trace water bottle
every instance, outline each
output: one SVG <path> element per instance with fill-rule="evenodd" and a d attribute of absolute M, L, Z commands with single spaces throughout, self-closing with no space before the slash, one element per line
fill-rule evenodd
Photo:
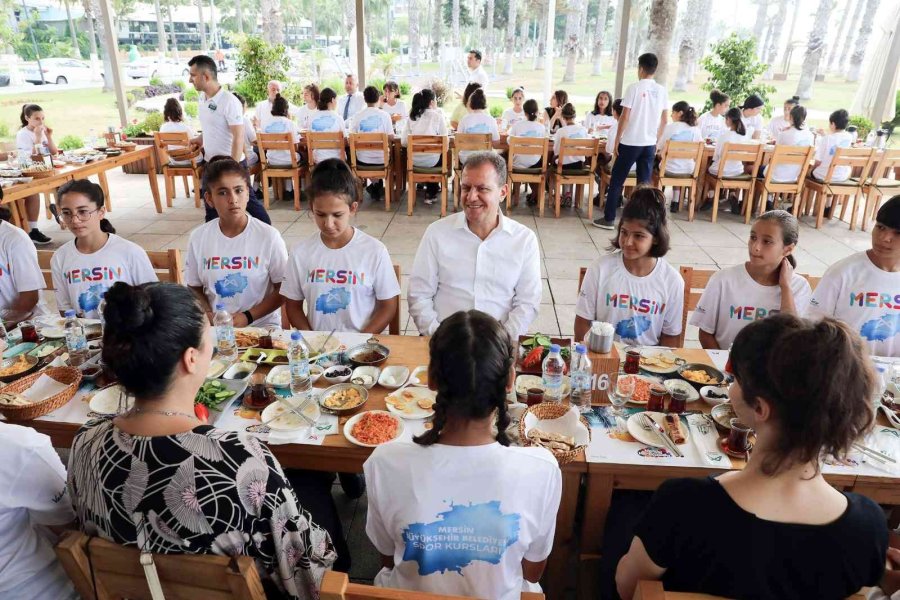
<path fill-rule="evenodd" d="M 0 352 L 4 351 L 9 347 L 8 338 L 8 333 L 6 329 L 2 319 L 0 319 Z"/>
<path fill-rule="evenodd" d="M 87 343 L 84 328 L 73 309 L 65 311 L 65 322 L 64 327 L 66 344 L 69 357 L 69 364 L 72 366 L 78 366 L 84 363 L 87 359 Z"/>
<path fill-rule="evenodd" d="M 309 360 L 309 353 L 300 331 L 292 331 L 288 353 L 289 366 L 291 377 L 290 389 L 293 396 L 306 396 L 311 388 Z"/>
<path fill-rule="evenodd" d="M 865 141 L 865 146 L 871 148 L 875 146 L 876 135 L 874 130 L 871 130 L 867 135 Z"/>
<path fill-rule="evenodd" d="M 218 357 L 224 361 L 229 363 L 234 362 L 237 358 L 237 348 L 234 331 L 233 320 L 229 312 L 225 310 L 224 304 L 219 303 L 215 305 L 214 324 L 216 333 Z"/>
<path fill-rule="evenodd" d="M 565 364 L 560 354 L 560 346 L 557 344 L 552 344 L 548 355 L 544 360 L 542 364 L 542 387 L 544 388 L 546 401 L 559 403 L 561 401 L 563 374 Z"/>
<path fill-rule="evenodd" d="M 873 405 L 877 407 L 881 402 L 883 396 L 887 388 L 887 381 L 886 366 L 880 362 L 875 362 L 875 383 L 874 390 Z"/>
<path fill-rule="evenodd" d="M 96 132 L 94 128 L 89 129 L 89 147 L 92 148 L 97 147 L 98 143 Z"/>
<path fill-rule="evenodd" d="M 591 408 L 592 382 L 592 364 L 590 360 L 587 356 L 587 349 L 583 344 L 577 344 L 575 351 L 575 355 L 572 359 L 570 373 L 571 391 L 570 404 L 578 408 L 581 413 L 590 412 Z"/>

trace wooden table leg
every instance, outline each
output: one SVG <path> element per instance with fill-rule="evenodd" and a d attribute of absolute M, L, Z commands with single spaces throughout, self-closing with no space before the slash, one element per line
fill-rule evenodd
<path fill-rule="evenodd" d="M 599 572 L 599 562 L 601 558 L 602 539 L 605 527 L 605 523 L 610 507 L 614 484 L 614 477 L 610 475 L 593 474 L 588 474 L 584 508 L 584 516 L 581 533 L 581 554 L 578 566 L 578 600 L 588 600 L 595 597 L 598 586 L 597 576 Z"/>
<path fill-rule="evenodd" d="M 21 215 L 25 212 L 24 205 L 25 199 L 18 199 L 8 204 L 11 212 L 11 219 L 13 224 L 29 233 L 30 228 L 27 222 L 27 219 L 23 220 Z"/>
<path fill-rule="evenodd" d="M 563 470 L 562 475 L 562 495 L 557 517 L 557 523 L 552 552 L 549 557 L 542 585 L 547 598 L 551 600 L 564 598 L 567 580 L 567 573 L 571 566 L 571 559 L 576 538 L 574 524 L 582 473 Z"/>
<path fill-rule="evenodd" d="M 105 210 L 108 212 L 112 212 L 112 206 L 108 183 L 106 175 L 106 171 L 101 171 L 97 173 L 98 177 L 99 183 L 104 193 L 104 196 L 106 200 L 105 205 Z"/>
<path fill-rule="evenodd" d="M 151 152 L 149 155 L 150 167 L 148 170 L 148 176 L 151 190 L 156 208 L 157 213 L 161 214 L 163 210 L 160 198 L 157 177 L 157 163 L 155 153 Z"/>

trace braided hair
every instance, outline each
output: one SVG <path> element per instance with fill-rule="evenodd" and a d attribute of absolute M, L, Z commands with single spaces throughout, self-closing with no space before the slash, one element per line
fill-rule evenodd
<path fill-rule="evenodd" d="M 432 429 L 413 439 L 415 443 L 425 446 L 437 443 L 449 417 L 467 420 L 483 419 L 496 412 L 497 441 L 504 446 L 510 445 L 506 430 L 511 421 L 506 407 L 507 385 L 514 359 L 509 334 L 498 321 L 486 313 L 476 310 L 458 312 L 445 319 L 430 340 L 429 382 L 436 386 L 435 416 Z"/>

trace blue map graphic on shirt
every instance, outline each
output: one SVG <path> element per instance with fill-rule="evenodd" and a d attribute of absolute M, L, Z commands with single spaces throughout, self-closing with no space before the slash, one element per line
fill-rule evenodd
<path fill-rule="evenodd" d="M 528 137 L 532 138 L 544 137 L 545 133 L 543 130 L 532 129 L 532 130 L 526 132 L 520 135 L 523 137 Z"/>
<path fill-rule="evenodd" d="M 322 115 L 313 120 L 310 125 L 310 130 L 318 132 L 329 131 L 333 126 L 335 122 L 335 119 L 333 115 Z"/>
<path fill-rule="evenodd" d="M 281 121 L 274 121 L 267 125 L 264 131 L 266 133 L 284 133 L 289 132 L 289 127 L 287 122 Z"/>
<path fill-rule="evenodd" d="M 520 515 L 500 513 L 500 501 L 491 501 L 486 503 L 474 505 L 452 505 L 450 510 L 437 515 L 439 519 L 431 523 L 412 523 L 401 533 L 405 546 L 403 560 L 417 561 L 418 565 L 418 574 L 422 576 L 440 572 L 454 571 L 462 575 L 462 569 L 475 561 L 482 561 L 495 565 L 499 564 L 507 548 L 518 540 Z"/>
<path fill-rule="evenodd" d="M 349 308 L 351 300 L 351 294 L 349 290 L 343 287 L 335 287 L 320 295 L 317 299 L 315 305 L 315 310 L 324 314 L 334 314 L 341 310 Z"/>
<path fill-rule="evenodd" d="M 485 123 L 477 123 L 479 124 L 472 125 L 466 128 L 465 133 L 471 134 L 484 133 L 491 133 L 489 126 Z"/>
<path fill-rule="evenodd" d="M 248 287 L 249 281 L 247 277 L 240 273 L 232 273 L 216 281 L 214 287 L 217 295 L 222 298 L 228 298 L 233 297 L 241 293 Z"/>
<path fill-rule="evenodd" d="M 673 141 L 693 141 L 693 133 L 690 129 L 686 130 L 680 131 L 672 135 L 670 139 Z"/>
<path fill-rule="evenodd" d="M 860 334 L 865 340 L 872 341 L 884 341 L 900 333 L 900 315 L 892 314 L 888 314 L 876 319 L 865 322 L 860 329 Z"/>
<path fill-rule="evenodd" d="M 361 120 L 359 124 L 359 131 L 364 133 L 371 132 L 376 132 L 380 131 L 382 120 L 378 115 L 372 115 Z"/>
<path fill-rule="evenodd" d="M 634 316 L 622 320 L 617 323 L 615 327 L 615 332 L 620 338 L 629 339 L 637 339 L 639 335 L 650 329 L 652 322 L 648 317 L 642 316 Z"/>
<path fill-rule="evenodd" d="M 109 288 L 101 284 L 95 284 L 88 287 L 88 289 L 80 293 L 78 297 L 78 305 L 82 312 L 97 310 L 103 297 L 108 289 Z"/>

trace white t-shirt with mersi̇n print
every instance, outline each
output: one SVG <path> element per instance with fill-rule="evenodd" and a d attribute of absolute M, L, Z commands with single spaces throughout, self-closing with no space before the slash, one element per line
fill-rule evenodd
<path fill-rule="evenodd" d="M 668 95 L 665 87 L 659 84 L 654 79 L 643 79 L 632 84 L 627 88 L 622 100 L 622 108 L 629 108 L 630 112 L 626 128 L 622 133 L 620 143 L 630 146 L 643 147 L 656 145 L 662 113 L 668 109 L 669 105 Z"/>
<path fill-rule="evenodd" d="M 416 119 L 409 118 L 405 120 L 401 131 L 400 137 L 403 147 L 408 148 L 409 135 L 420 136 L 418 135 L 444 136 L 448 134 L 446 119 L 442 111 L 438 109 L 427 109 Z M 441 154 L 417 153 L 413 158 L 413 166 L 428 168 L 436 166 L 441 158 Z"/>
<path fill-rule="evenodd" d="M 752 139 L 755 132 L 764 129 L 763 120 L 760 114 L 756 114 L 756 115 L 749 117 L 742 115 L 741 120 L 745 128 L 747 138 Z"/>
<path fill-rule="evenodd" d="M 281 295 L 288 299 L 307 302 L 307 316 L 313 331 L 361 331 L 369 322 L 378 300 L 387 300 L 400 295 L 400 288 L 387 250 L 384 243 L 355 228 L 353 237 L 343 248 L 329 249 L 321 240 L 321 234 L 317 232 L 296 244 L 291 250 L 285 280 L 281 288 Z"/>
<path fill-rule="evenodd" d="M 287 261 L 287 250 L 280 233 L 277 229 L 254 218 L 248 218 L 248 224 L 240 234 L 231 238 L 224 236 L 217 218 L 192 230 L 185 259 L 185 283 L 189 286 L 202 288 L 212 309 L 220 302 L 230 314 L 237 314 L 250 309 L 258 304 L 273 290 L 274 285 L 283 283 Z M 281 311 L 277 309 L 266 315 L 257 317 L 252 325 L 260 327 L 270 325 L 281 326 Z"/>
<path fill-rule="evenodd" d="M 509 108 L 504 111 L 502 115 L 502 120 L 507 124 L 507 128 L 511 128 L 514 124 L 524 120 L 527 120 L 527 116 L 523 109 L 517 113 L 513 108 Z"/>
<path fill-rule="evenodd" d="M 617 122 L 613 115 L 595 114 L 591 111 L 588 111 L 585 115 L 582 124 L 589 130 L 593 127 L 600 129 L 607 129 Z"/>
<path fill-rule="evenodd" d="M 653 270 L 647 276 L 639 277 L 631 274 L 625 266 L 621 252 L 616 252 L 600 258 L 589 268 L 585 276 L 576 306 L 576 315 L 590 321 L 604 321 L 614 325 L 616 339 L 625 343 L 643 345 L 657 345 L 662 335 L 676 336 L 681 334 L 684 282 L 678 271 L 663 258 L 658 258 Z"/>
<path fill-rule="evenodd" d="M 270 116 L 265 127 L 262 129 L 263 133 L 286 133 L 291 134 L 291 139 L 295 144 L 299 142 L 299 135 L 296 124 L 292 119 L 282 116 Z M 291 165 L 290 150 L 268 150 L 266 153 L 268 163 L 277 166 Z"/>
<path fill-rule="evenodd" d="M 387 102 L 385 101 L 381 103 L 381 109 L 385 111 L 390 116 L 399 115 L 402 120 L 408 117 L 408 110 L 403 100 L 397 99 L 394 105 L 392 106 Z"/>
<path fill-rule="evenodd" d="M 552 548 L 556 517 L 561 495 L 561 472 L 550 451 L 538 448 L 504 447 L 498 443 L 476 446 L 420 445 L 404 443 L 379 446 L 364 464 L 369 500 L 366 530 L 368 537 L 381 554 L 393 557 L 395 566 L 392 570 L 384 569 L 374 578 L 377 586 L 500 600 L 518 600 L 523 590 L 536 591 L 540 588 L 523 580 L 522 561 L 541 562 L 547 558 Z"/>
<path fill-rule="evenodd" d="M 724 116 L 720 115 L 717 116 L 708 111 L 698 117 L 698 125 L 704 140 L 712 138 L 713 139 L 717 138 L 727 127 Z"/>
<path fill-rule="evenodd" d="M 739 264 L 722 270 L 713 275 L 706 287 L 690 320 L 691 324 L 710 334 L 714 335 L 720 348 L 725 349 L 730 348 L 737 334 L 750 323 L 781 311 L 781 291 L 779 285 L 765 286 L 758 283 L 750 276 L 744 264 Z M 791 289 L 795 306 L 800 316 L 804 314 L 809 302 L 811 291 L 810 285 L 803 276 L 794 272 L 791 282 Z"/>
<path fill-rule="evenodd" d="M 0 310 L 11 308 L 18 298 L 19 294 L 36 290 L 40 292 L 45 286 L 45 281 L 39 265 L 37 253 L 33 243 L 26 233 L 20 228 L 16 227 L 5 221 L 0 220 Z M 40 298 L 31 315 L 36 316 L 42 315 L 48 312 L 42 300 Z"/>
<path fill-rule="evenodd" d="M 518 121 L 508 130 L 508 138 L 518 137 L 537 138 L 546 138 L 546 130 L 544 126 L 537 121 L 528 121 L 527 119 Z M 541 155 L 516 154 L 513 159 L 512 168 L 519 169 L 531 168 L 541 159 Z"/>
<path fill-rule="evenodd" d="M 867 343 L 873 355 L 899 358 L 900 354 L 900 286 L 900 272 L 888 272 L 878 268 L 869 258 L 866 250 L 842 259 L 828 268 L 813 292 L 807 314 L 810 318 L 830 316 L 845 322 Z"/>

